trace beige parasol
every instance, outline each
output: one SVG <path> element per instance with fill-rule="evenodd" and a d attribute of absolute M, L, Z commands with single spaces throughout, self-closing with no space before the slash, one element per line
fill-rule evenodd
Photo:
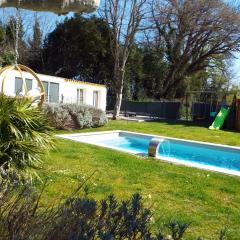
<path fill-rule="evenodd" d="M 54 12 L 59 14 L 71 12 L 78 12 L 76 13 L 84 12 L 88 12 L 95 11 L 99 5 L 100 0 L 0 0 L 0 7 L 18 7 L 24 9 L 26 9 L 36 11 L 47 11 Z"/>

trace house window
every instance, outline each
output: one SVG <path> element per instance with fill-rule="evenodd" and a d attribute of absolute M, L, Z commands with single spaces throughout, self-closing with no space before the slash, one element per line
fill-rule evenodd
<path fill-rule="evenodd" d="M 16 77 L 15 80 L 15 94 L 18 95 L 24 90 L 23 87 L 23 82 L 22 78 Z M 28 91 L 32 90 L 32 83 L 33 85 L 32 81 L 33 83 L 32 79 L 26 79 L 25 82 L 26 82 L 26 86 Z"/>
<path fill-rule="evenodd" d="M 20 94 L 21 93 L 23 89 L 22 88 L 23 83 L 22 78 L 20 78 L 16 77 L 15 80 L 15 92 L 16 96 Z"/>
<path fill-rule="evenodd" d="M 84 90 L 82 89 L 77 89 L 77 104 L 83 104 L 84 102 Z"/>
<path fill-rule="evenodd" d="M 93 106 L 97 108 L 98 108 L 99 100 L 99 92 L 97 91 L 93 91 Z"/>
<path fill-rule="evenodd" d="M 49 87 L 49 102 L 51 102 L 55 103 L 59 102 L 59 84 L 57 83 L 50 82 Z"/>
<path fill-rule="evenodd" d="M 26 79 L 26 84 L 28 91 L 32 90 L 33 86 L 33 80 L 31 79 Z"/>
<path fill-rule="evenodd" d="M 43 86 L 45 91 L 45 94 L 46 102 L 57 103 L 59 102 L 59 84 L 57 83 L 49 82 L 45 81 L 42 81 Z"/>
<path fill-rule="evenodd" d="M 49 100 L 49 83 L 46 81 L 42 81 L 43 86 L 45 91 L 45 94 L 46 102 L 50 101 Z"/>

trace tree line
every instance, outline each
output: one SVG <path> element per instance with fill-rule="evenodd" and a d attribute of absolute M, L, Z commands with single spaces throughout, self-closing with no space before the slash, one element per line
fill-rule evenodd
<path fill-rule="evenodd" d="M 33 37 L 25 39 L 24 33 L 24 26 L 20 23 L 20 44 L 19 51 L 20 55 L 19 62 L 29 66 L 38 72 L 86 81 L 106 84 L 108 88 L 108 102 L 114 110 L 114 119 L 119 116 L 121 103 L 123 98 L 137 101 L 182 98 L 189 91 L 229 91 L 231 84 L 232 73 L 230 68 L 234 53 L 238 52 L 240 48 L 240 17 L 238 8 L 230 2 L 228 4 L 221 0 L 168 0 L 164 1 L 132 0 L 104 0 L 98 14 L 89 16 L 83 15 L 75 15 L 57 24 L 54 30 L 44 38 L 38 18 L 36 18 L 33 27 Z M 7 24 L 2 24 L 0 30 L 1 57 L 0 61 L 2 65 L 9 63 L 14 59 L 13 51 L 15 18 L 11 17 Z"/>

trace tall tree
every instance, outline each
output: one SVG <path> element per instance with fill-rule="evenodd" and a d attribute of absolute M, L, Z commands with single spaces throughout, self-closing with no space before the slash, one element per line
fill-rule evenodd
<path fill-rule="evenodd" d="M 82 16 L 77 15 L 69 19 L 67 19 L 62 23 L 58 24 L 55 30 L 49 34 L 44 43 L 43 51 L 46 73 L 79 80 L 88 81 L 99 83 L 107 83 L 112 77 L 112 62 L 113 62 L 110 51 L 109 28 L 105 21 L 94 16 L 89 18 L 85 18 Z"/>
<path fill-rule="evenodd" d="M 153 21 L 155 25 L 155 36 L 160 46 L 165 49 L 165 58 L 169 66 L 168 72 L 163 80 L 163 86 L 161 96 L 165 98 L 175 97 L 178 89 L 182 89 L 180 93 L 182 96 L 184 93 L 183 85 L 187 77 L 191 76 L 197 72 L 209 68 L 215 68 L 216 59 L 220 56 L 228 57 L 235 51 L 240 51 L 240 16 L 238 12 L 221 0 L 194 0 L 190 1 L 186 0 L 167 0 L 163 3 L 159 0 L 156 1 L 152 8 Z"/>
<path fill-rule="evenodd" d="M 126 65 L 128 61 L 129 55 L 134 44 L 134 41 L 137 33 L 142 29 L 142 25 L 147 14 L 146 7 L 147 0 L 105 0 L 103 6 L 103 16 L 106 20 L 112 30 L 110 34 L 111 39 L 110 43 L 112 55 L 114 60 L 114 88 L 116 97 L 116 101 L 113 115 L 113 119 L 117 119 L 119 117 L 123 94 L 125 75 Z"/>
<path fill-rule="evenodd" d="M 28 51 L 25 59 L 24 59 L 26 64 L 33 69 L 38 72 L 39 72 L 43 70 L 43 61 L 42 50 L 43 36 L 41 26 L 39 20 L 37 16 L 35 16 L 35 21 L 32 30 L 33 30 L 33 34 L 31 39 L 28 40 Z"/>
<path fill-rule="evenodd" d="M 16 54 L 14 51 L 16 46 L 16 41 L 18 41 L 18 48 L 17 46 L 19 57 L 18 55 L 18 60 L 20 63 L 24 63 L 25 59 L 26 56 L 25 56 L 27 48 L 26 41 L 25 43 L 24 37 L 25 33 L 23 24 L 23 20 L 21 16 L 19 15 L 17 18 L 12 16 L 9 20 L 6 26 L 6 44 L 8 49 Z M 17 26 L 17 22 L 18 22 L 19 31 L 18 35 L 16 31 Z"/>
<path fill-rule="evenodd" d="M 38 18 L 36 17 L 35 16 L 35 21 L 33 27 L 33 36 L 31 41 L 30 42 L 31 47 L 34 49 L 39 50 L 41 48 L 42 44 L 42 33 L 40 23 Z"/>
<path fill-rule="evenodd" d="M 164 52 L 161 48 L 157 48 L 152 44 L 143 43 L 135 45 L 131 52 L 127 66 L 126 75 L 126 83 L 124 86 L 123 96 L 126 98 L 132 97 L 133 100 L 141 101 L 144 100 L 150 100 L 160 99 L 160 95 L 162 87 L 162 81 L 167 71 L 168 66 L 164 59 Z M 132 92 L 130 94 L 126 94 L 127 90 Z"/>
<path fill-rule="evenodd" d="M 0 24 L 0 67 L 7 65 L 13 64 L 15 59 L 15 57 L 14 53 L 9 45 L 6 34 L 6 26 L 2 24 Z"/>

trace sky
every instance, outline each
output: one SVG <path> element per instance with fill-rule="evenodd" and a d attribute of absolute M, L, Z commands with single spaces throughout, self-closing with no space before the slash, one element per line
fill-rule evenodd
<path fill-rule="evenodd" d="M 234 83 L 238 85 L 240 85 L 240 53 L 236 54 L 235 55 L 235 59 L 233 60 L 232 71 L 233 75 L 235 76 L 233 80 L 233 84 Z M 232 5 L 233 3 L 234 7 L 237 7 L 239 5 L 239 0 L 224 0 L 226 3 Z"/>
<path fill-rule="evenodd" d="M 41 22 L 42 28 L 44 35 L 46 35 L 53 30 L 56 25 L 57 22 L 61 22 L 62 21 L 67 17 L 74 15 L 71 13 L 63 16 L 59 16 L 53 13 L 47 12 L 41 12 L 37 13 L 31 11 L 21 10 L 24 21 L 27 31 L 27 35 L 31 37 L 32 30 L 31 32 L 33 21 L 33 19 L 37 16 Z M 239 85 L 240 85 L 240 53 L 237 53 L 232 61 L 232 65 L 231 70 L 233 77 L 234 75 L 233 83 Z M 0 21 L 2 22 L 6 22 L 9 16 L 14 15 L 16 14 L 16 10 L 12 8 L 7 8 L 9 9 L 0 9 Z M 228 1 L 230 0 L 225 0 Z"/>
<path fill-rule="evenodd" d="M 240 53 L 238 54 L 236 54 L 236 59 L 234 60 L 233 69 L 233 70 L 236 75 L 234 80 L 236 83 L 236 84 L 240 85 Z"/>

